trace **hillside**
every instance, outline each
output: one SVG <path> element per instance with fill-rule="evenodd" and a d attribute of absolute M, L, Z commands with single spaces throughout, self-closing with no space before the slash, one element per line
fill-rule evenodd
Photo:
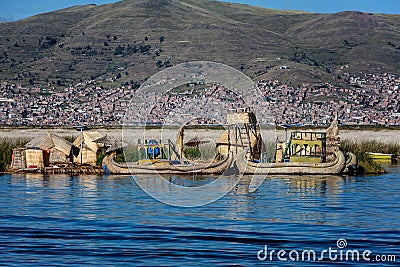
<path fill-rule="evenodd" d="M 99 6 L 93 5 L 78 6 L 32 17 L 20 21 L 0 23 L 0 81 L 8 80 L 26 85 L 65 85 L 92 78 L 103 79 L 114 77 L 123 82 L 140 82 L 163 68 L 183 62 L 195 60 L 207 60 L 221 62 L 241 70 L 256 80 L 278 78 L 292 83 L 332 81 L 344 68 L 346 72 L 358 73 L 362 71 L 398 73 L 400 68 L 400 15 L 386 15 L 355 12 L 343 12 L 335 14 L 317 14 L 301 12 L 280 11 L 229 3 L 199 0 L 126 0 L 112 4 Z M 290 70 L 280 70 L 283 65 L 290 66 Z"/>

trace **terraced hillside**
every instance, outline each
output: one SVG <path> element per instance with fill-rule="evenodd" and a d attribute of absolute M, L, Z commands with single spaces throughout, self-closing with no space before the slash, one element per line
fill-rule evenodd
<path fill-rule="evenodd" d="M 99 6 L 93 5 L 78 6 L 32 17 L 19 21 L 0 24 L 0 79 L 33 86 L 40 85 L 62 86 L 93 78 L 104 80 L 111 77 L 125 83 L 139 83 L 159 70 L 182 62 L 196 60 L 210 60 L 224 63 L 241 70 L 256 80 L 267 78 L 297 83 L 306 82 L 331 82 L 342 72 L 385 72 L 400 73 L 400 15 L 387 15 L 363 13 L 354 11 L 334 14 L 320 14 L 274 10 L 222 2 L 198 0 L 125 0 L 116 3 Z M 288 65 L 291 69 L 280 69 Z"/>

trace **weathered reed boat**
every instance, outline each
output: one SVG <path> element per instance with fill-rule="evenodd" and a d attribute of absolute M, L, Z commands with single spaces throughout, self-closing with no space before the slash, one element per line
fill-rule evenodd
<path fill-rule="evenodd" d="M 115 154 L 108 156 L 103 160 L 103 164 L 110 173 L 115 174 L 196 174 L 216 174 L 229 173 L 229 169 L 233 167 L 235 161 L 238 168 L 238 172 L 230 172 L 235 174 L 239 173 L 249 175 L 257 174 L 258 175 L 327 175 L 345 173 L 350 172 L 349 167 L 354 168 L 352 164 L 346 164 L 345 155 L 339 150 L 336 154 L 336 158 L 333 162 L 325 163 L 306 163 L 302 162 L 284 163 L 259 163 L 248 161 L 245 159 L 236 158 L 231 154 L 223 160 L 212 163 L 191 163 L 189 162 L 181 164 L 177 163 L 165 164 L 156 164 L 142 165 L 137 162 L 127 163 L 121 163 L 115 162 L 113 158 Z"/>
<path fill-rule="evenodd" d="M 305 162 L 279 163 L 257 163 L 243 160 L 239 160 L 238 163 L 243 174 L 247 174 L 254 175 L 252 174 L 263 175 L 324 175 L 339 174 L 344 172 L 346 165 L 346 161 L 345 156 L 342 151 L 338 151 L 334 153 L 336 157 L 334 161 L 326 163 L 309 163 Z"/>
<path fill-rule="evenodd" d="M 146 164 L 142 164 L 138 162 L 124 163 L 118 163 L 113 160 L 115 154 L 108 156 L 103 160 L 103 166 L 105 165 L 108 171 L 113 174 L 186 174 L 190 173 L 207 175 L 208 174 L 221 174 L 230 168 L 233 162 L 233 158 L 232 154 L 220 161 L 212 162 L 181 162 L 157 162 Z"/>
<path fill-rule="evenodd" d="M 268 158 L 265 144 L 262 139 L 260 127 L 257 123 L 256 115 L 248 109 L 239 109 L 229 113 L 227 119 L 227 129 L 222 135 L 216 145 L 217 154 L 224 156 L 222 160 L 213 160 L 209 162 L 188 161 L 183 157 L 183 126 L 178 132 L 176 144 L 169 140 L 164 144 L 155 140 L 145 140 L 143 144 L 138 144 L 139 159 L 137 162 L 117 163 L 114 159 L 116 153 L 114 152 L 104 158 L 102 167 L 108 172 L 115 174 L 219 174 L 226 173 L 239 174 L 260 174 L 265 175 L 270 174 L 291 175 L 295 174 L 308 175 L 328 175 L 349 172 L 355 169 L 357 162 L 355 155 L 350 153 L 347 159 L 339 147 L 339 139 L 337 118 L 325 132 L 292 132 L 289 138 L 284 142 L 277 144 L 274 159 Z"/>

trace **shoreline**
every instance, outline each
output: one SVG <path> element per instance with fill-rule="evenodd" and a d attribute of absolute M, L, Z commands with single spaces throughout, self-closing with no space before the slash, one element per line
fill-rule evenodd
<path fill-rule="evenodd" d="M 374 140 L 386 143 L 395 143 L 400 144 L 400 129 L 391 129 L 377 128 L 372 130 L 356 128 L 353 129 L 339 128 L 339 133 L 341 140 L 360 141 Z M 0 138 L 16 139 L 21 138 L 32 139 L 38 136 L 44 135 L 48 133 L 53 133 L 62 136 L 78 136 L 79 132 L 72 128 L 36 128 L 32 127 L 28 128 L 0 128 Z M 122 135 L 124 135 L 124 141 L 136 141 L 136 139 L 142 137 L 144 133 L 143 127 L 127 128 L 111 128 L 104 127 L 100 128 L 90 128 L 91 131 L 98 131 L 100 134 L 109 136 L 118 140 L 122 140 Z M 185 132 L 187 138 L 193 138 L 194 136 L 211 138 L 217 140 L 222 132 L 222 129 L 204 129 L 188 129 Z M 152 128 L 146 129 L 146 135 L 149 134 L 156 136 L 163 135 L 163 138 L 174 140 L 176 139 L 177 127 L 175 128 Z M 267 130 L 269 137 L 270 140 L 277 138 L 280 141 L 284 141 L 285 137 L 285 130 L 277 128 L 276 130 Z M 292 128 L 288 129 L 288 132 L 299 130 L 306 130 L 317 131 L 324 130 L 327 128 L 317 127 L 314 128 L 304 127 L 302 128 Z"/>
<path fill-rule="evenodd" d="M 383 130 L 400 130 L 400 125 L 339 125 L 339 129 L 346 130 L 378 130 L 376 131 Z M 21 125 L 0 125 L 0 130 L 7 129 L 74 129 L 74 125 L 33 125 L 29 126 Z M 109 125 L 111 126 L 103 125 L 86 125 L 90 128 L 97 129 L 107 129 L 112 130 L 126 128 L 132 128 L 136 129 L 145 127 L 141 125 Z M 317 129 L 326 128 L 330 125 L 304 125 L 302 126 L 294 126 L 290 129 Z M 213 127 L 213 125 L 195 125 L 195 127 L 204 128 L 209 127 Z M 149 125 L 146 127 L 153 128 L 160 128 L 163 126 L 157 125 Z M 278 129 L 285 129 L 279 125 L 274 125 Z M 176 126 L 165 126 L 163 127 L 172 128 Z M 214 125 L 214 127 L 218 127 L 220 125 Z"/>

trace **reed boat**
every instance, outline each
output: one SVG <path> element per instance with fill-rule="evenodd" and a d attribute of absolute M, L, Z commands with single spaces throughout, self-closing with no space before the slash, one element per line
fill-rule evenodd
<path fill-rule="evenodd" d="M 240 166 L 242 174 L 255 175 L 253 174 L 260 175 L 323 175 L 340 174 L 349 171 L 345 170 L 347 166 L 349 170 L 352 163 L 346 164 L 345 156 L 342 151 L 338 151 L 335 153 L 336 157 L 335 160 L 331 162 L 325 163 L 319 163 L 295 162 L 289 163 L 285 162 L 271 163 L 258 163 L 243 160 L 237 161 Z M 354 154 L 350 154 L 349 157 L 354 157 Z M 354 162 L 351 158 L 348 162 Z"/>
<path fill-rule="evenodd" d="M 110 173 L 115 174 L 127 174 L 131 175 L 144 174 L 200 174 L 204 175 L 230 173 L 234 174 L 255 175 L 328 175 L 346 173 L 350 172 L 349 168 L 354 167 L 353 163 L 346 163 L 345 155 L 339 150 L 336 154 L 336 158 L 333 162 L 325 163 L 307 163 L 303 162 L 281 163 L 261 163 L 251 162 L 242 157 L 235 158 L 232 153 L 227 157 L 220 161 L 209 163 L 199 163 L 189 162 L 182 164 L 178 163 L 158 164 L 154 164 L 142 165 L 137 162 L 127 163 L 117 163 L 114 159 L 115 154 L 110 155 L 105 158 L 103 162 Z M 351 153 L 350 158 L 347 162 L 353 162 L 355 156 Z"/>
<path fill-rule="evenodd" d="M 140 164 L 140 162 L 117 163 L 114 159 L 115 153 L 105 157 L 103 161 L 103 166 L 105 166 L 110 173 L 115 174 L 129 174 L 133 175 L 138 174 L 200 174 L 204 175 L 215 174 L 221 174 L 230 168 L 233 162 L 233 157 L 232 153 L 222 160 L 214 162 L 193 162 L 165 161 L 161 161 L 149 162 L 146 164 Z"/>
<path fill-rule="evenodd" d="M 227 129 L 216 143 L 216 150 L 223 160 L 212 160 L 208 162 L 200 161 L 188 161 L 183 154 L 184 125 L 178 130 L 176 144 L 169 140 L 163 143 L 159 140 L 138 140 L 138 154 L 139 160 L 135 162 L 119 163 L 113 159 L 116 155 L 115 150 L 103 159 L 103 166 L 105 171 L 114 174 L 226 174 L 269 175 L 328 175 L 346 173 L 350 173 L 356 169 L 357 161 L 355 154 L 349 153 L 347 159 L 339 147 L 339 141 L 337 117 L 326 132 L 300 131 L 292 132 L 289 139 L 277 145 L 273 161 L 267 157 L 266 146 L 261 136 L 261 131 L 254 113 L 246 108 L 227 113 Z M 202 140 L 192 140 L 184 145 L 200 145 Z"/>

